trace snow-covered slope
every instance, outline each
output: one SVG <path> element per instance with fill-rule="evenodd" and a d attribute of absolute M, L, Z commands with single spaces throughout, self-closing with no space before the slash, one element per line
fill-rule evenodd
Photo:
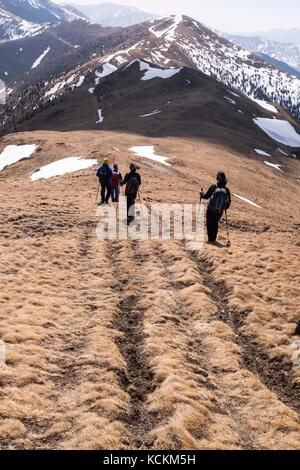
<path fill-rule="evenodd" d="M 68 14 L 57 5 L 48 0 L 0 0 L 0 8 L 1 8 L 27 21 L 40 24 L 42 23 L 63 21 L 68 19 Z"/>
<path fill-rule="evenodd" d="M 124 27 L 140 23 L 158 17 L 158 15 L 153 14 L 144 12 L 134 7 L 131 7 L 109 3 L 100 3 L 102 4 L 82 5 L 71 4 L 81 11 L 87 15 L 92 22 L 101 24 L 107 26 L 119 26 Z"/>
<path fill-rule="evenodd" d="M 38 24 L 32 23 L 20 18 L 13 14 L 2 9 L 0 9 L 0 42 L 4 42 L 7 41 L 35 35 L 43 31 L 49 27 L 49 23 L 42 24 Z"/>
<path fill-rule="evenodd" d="M 300 71 L 292 67 L 286 63 L 272 57 L 266 54 L 260 52 L 256 52 L 255 54 L 280 69 L 291 75 L 298 77 L 296 78 L 300 78 Z"/>
<path fill-rule="evenodd" d="M 164 67 L 183 65 L 194 68 L 244 93 L 250 97 L 267 100 L 279 104 L 289 111 L 296 120 L 300 120 L 300 80 L 286 73 L 255 55 L 219 36 L 198 22 L 186 16 L 178 15 L 161 19 L 147 23 L 148 27 L 148 37 L 129 49 L 118 51 L 108 58 L 102 60 L 110 61 L 119 66 L 136 58 L 142 59 Z"/>
<path fill-rule="evenodd" d="M 75 8 L 69 5 L 59 6 L 47 0 L 0 0 L 0 42 L 18 39 L 35 35 L 43 31 L 49 27 L 51 23 L 57 23 L 61 21 L 69 20 L 73 21 L 75 20 L 88 21 L 87 17 Z"/>
<path fill-rule="evenodd" d="M 270 40 L 263 37 L 248 37 L 226 34 L 228 33 L 221 33 L 223 37 L 247 50 L 248 50 L 254 53 L 261 53 L 265 54 L 282 62 L 286 63 L 300 72 L 300 46 L 290 43 L 283 43 L 275 41 Z"/>
<path fill-rule="evenodd" d="M 62 4 L 64 5 L 60 5 L 61 9 L 65 11 L 67 15 L 69 20 L 78 20 L 89 21 L 89 18 L 82 12 L 78 9 L 71 5 L 67 4 Z"/>

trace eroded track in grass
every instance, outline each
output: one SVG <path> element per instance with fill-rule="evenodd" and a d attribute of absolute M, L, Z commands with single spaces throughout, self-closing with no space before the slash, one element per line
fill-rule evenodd
<path fill-rule="evenodd" d="M 258 377 L 267 388 L 275 392 L 281 401 L 294 410 L 300 415 L 300 384 L 295 384 L 292 374 L 293 363 L 283 363 L 279 360 L 271 360 L 257 342 L 254 336 L 246 335 L 243 331 L 244 319 L 242 314 L 229 309 L 227 302 L 227 297 L 231 293 L 225 282 L 216 280 L 214 276 L 214 269 L 213 265 L 204 255 L 198 256 L 191 254 L 191 257 L 195 262 L 198 267 L 205 286 L 209 288 L 209 295 L 217 306 L 216 318 L 224 322 L 230 326 L 235 333 L 235 341 L 241 347 L 242 353 L 242 361 L 244 366 Z M 246 309 L 244 313 L 245 318 L 249 312 Z"/>
<path fill-rule="evenodd" d="M 255 442 L 254 433 L 249 427 L 245 419 L 243 419 L 235 409 L 234 403 L 227 399 L 225 401 L 218 387 L 218 375 L 215 370 L 208 368 L 207 353 L 201 336 L 194 336 L 192 326 L 195 314 L 191 308 L 192 303 L 188 296 L 181 297 L 180 294 L 186 290 L 190 289 L 190 295 L 193 296 L 192 284 L 197 284 L 202 292 L 202 277 L 196 272 L 195 265 L 188 252 L 180 249 L 180 244 L 171 243 L 173 250 L 170 257 L 162 244 L 158 243 L 154 250 L 154 254 L 160 261 L 163 267 L 166 278 L 170 280 L 172 285 L 172 289 L 178 293 L 176 319 L 189 339 L 187 343 L 186 358 L 188 364 L 192 371 L 198 375 L 198 384 L 206 387 L 213 391 L 213 396 L 210 406 L 207 408 L 212 415 L 206 424 L 209 429 L 209 422 L 214 420 L 213 417 L 214 412 L 217 416 L 230 416 L 232 420 L 238 428 L 238 435 L 230 445 L 242 449 L 256 449 L 260 447 Z M 203 440 L 207 441 L 211 436 L 204 427 L 189 430 L 191 434 L 199 443 Z M 203 315 L 203 320 L 213 321 L 213 315 Z M 185 278 L 186 271 L 194 274 L 194 279 L 190 278 Z M 179 274 L 179 280 L 174 280 L 174 267 L 177 265 L 175 272 L 178 277 Z M 208 295 L 205 281 L 203 284 L 205 295 Z M 179 259 L 184 264 L 178 263 Z M 175 249 L 178 253 L 173 253 Z"/>
<path fill-rule="evenodd" d="M 144 274 L 141 267 L 145 260 L 143 255 L 139 254 L 137 244 L 128 242 L 107 242 L 107 257 L 112 260 L 113 288 L 114 294 L 118 300 L 118 308 L 114 318 L 114 326 L 123 334 L 116 339 L 116 343 L 126 363 L 126 371 L 118 371 L 120 383 L 130 397 L 130 408 L 118 417 L 131 430 L 131 437 L 128 443 L 128 448 L 143 448 L 151 446 L 147 435 L 152 428 L 156 418 L 154 413 L 149 413 L 146 404 L 148 395 L 154 391 L 155 383 L 145 350 L 144 316 L 144 312 L 139 303 L 143 295 L 143 286 Z"/>

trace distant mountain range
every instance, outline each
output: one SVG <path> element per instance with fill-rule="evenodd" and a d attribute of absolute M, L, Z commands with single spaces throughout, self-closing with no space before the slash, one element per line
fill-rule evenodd
<path fill-rule="evenodd" d="M 49 27 L 49 23 L 38 24 L 27 21 L 7 11 L 0 8 L 0 42 L 8 41 L 22 38 L 28 36 L 33 36 L 43 31 Z"/>
<path fill-rule="evenodd" d="M 269 40 L 263 37 L 249 37 L 232 35 L 225 33 L 220 33 L 223 37 L 245 49 L 250 51 L 256 54 L 263 54 L 268 57 L 282 63 L 288 64 L 289 67 L 299 72 L 300 72 L 300 47 L 294 44 L 277 42 L 275 41 Z"/>
<path fill-rule="evenodd" d="M 46 30 L 52 24 L 66 21 L 83 21 L 110 27 L 125 27 L 144 22 L 158 17 L 158 15 L 144 12 L 136 8 L 108 3 L 103 3 L 99 5 L 84 5 L 62 4 L 58 5 L 48 0 L 0 0 L 0 43 L 35 35 Z"/>
<path fill-rule="evenodd" d="M 75 8 L 69 5 L 63 6 L 59 6 L 47 0 L 0 0 L 0 43 L 3 42 L 22 38 L 30 36 L 34 36 L 46 30 L 51 24 L 69 20 L 73 21 L 78 20 L 89 21 L 86 16 Z"/>
<path fill-rule="evenodd" d="M 57 5 L 48 0 L 0 0 L 0 8 L 8 12 L 29 22 L 38 24 L 61 21 L 68 19 L 68 14 L 61 8 Z"/>
<path fill-rule="evenodd" d="M 258 36 L 263 37 L 272 41 L 287 43 L 292 43 L 300 46 L 300 28 L 293 28 L 291 29 L 275 29 L 268 31 L 260 31 L 249 33 L 240 33 L 235 35 L 254 37 Z"/>
<path fill-rule="evenodd" d="M 107 26 L 118 27 L 125 27 L 146 21 L 157 18 L 160 16 L 151 13 L 147 13 L 136 8 L 108 3 L 100 3 L 102 4 L 83 5 L 71 4 L 77 9 L 85 14 L 89 18 L 92 23 L 96 23 Z"/>

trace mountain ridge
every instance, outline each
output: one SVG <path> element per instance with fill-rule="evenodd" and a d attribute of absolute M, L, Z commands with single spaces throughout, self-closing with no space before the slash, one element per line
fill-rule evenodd
<path fill-rule="evenodd" d="M 0 8 L 13 14 L 27 21 L 38 24 L 55 22 L 62 21 L 66 20 L 68 17 L 67 13 L 59 7 L 59 5 L 55 4 L 49 0 L 0 0 Z"/>
<path fill-rule="evenodd" d="M 49 27 L 50 23 L 39 24 L 27 21 L 7 11 L 0 8 L 0 44 L 4 42 L 23 38 L 29 36 L 33 36 L 43 31 Z"/>
<path fill-rule="evenodd" d="M 267 100 L 280 105 L 287 109 L 295 118 L 299 120 L 299 107 L 300 81 L 250 53 L 222 38 L 191 18 L 185 16 L 177 15 L 145 23 L 125 29 L 121 29 L 125 42 L 117 42 L 110 52 L 98 57 L 94 57 L 69 71 L 44 82 L 40 82 L 39 86 L 31 85 L 28 89 L 33 97 L 36 93 L 37 107 L 46 105 L 49 99 L 53 104 L 56 99 L 63 98 L 65 91 L 72 87 L 76 89 L 89 82 L 99 81 L 97 77 L 104 71 L 122 69 L 137 60 L 149 64 L 151 74 L 152 66 L 161 70 L 183 68 L 193 69 L 217 80 L 227 86 L 252 98 Z M 112 38 L 121 39 L 120 30 Z M 21 100 L 21 111 L 26 105 L 26 100 Z M 43 67 L 48 68 L 49 62 L 45 62 Z M 141 37 L 136 43 L 137 37 L 137 32 Z M 23 93 L 27 96 L 26 87 Z M 112 74 L 108 80 L 114 79 Z M 33 72 L 38 74 L 38 69 Z M 230 101 L 235 101 L 233 96 Z M 32 108 L 31 103 L 28 108 Z M 13 99 L 13 93 L 10 98 Z"/>
<path fill-rule="evenodd" d="M 117 27 L 125 27 L 133 25 L 157 18 L 160 16 L 158 15 L 145 12 L 137 8 L 114 4 L 107 2 L 99 4 L 83 5 L 71 3 L 74 7 L 81 11 L 89 17 L 90 21 L 106 26 Z"/>
<path fill-rule="evenodd" d="M 259 31 L 246 33 L 233 33 L 233 35 L 244 36 L 248 37 L 251 36 L 260 36 L 270 40 L 285 43 L 292 43 L 300 46 L 300 28 L 296 28 L 284 29 L 278 28 L 276 29 Z"/>

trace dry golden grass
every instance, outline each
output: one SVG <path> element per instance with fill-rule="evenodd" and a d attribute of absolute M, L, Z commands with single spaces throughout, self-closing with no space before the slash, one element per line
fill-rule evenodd
<path fill-rule="evenodd" d="M 255 335 L 256 339 L 271 359 L 280 359 L 280 361 L 290 363 L 293 352 L 291 345 L 294 339 L 293 335 L 299 316 L 298 308 L 300 300 L 300 293 L 299 250 L 290 234 L 284 233 L 261 234 L 259 238 L 254 235 L 234 235 L 234 245 L 232 249 L 221 253 L 217 251 L 210 251 L 209 259 L 214 262 L 217 267 L 215 272 L 217 280 L 225 280 L 230 291 L 228 298 L 228 304 L 230 308 L 244 318 L 247 311 L 243 327 L 243 333 L 250 335 Z M 294 367 L 294 379 L 299 382 L 300 376 L 300 368 Z"/>
<path fill-rule="evenodd" d="M 0 172 L 0 246 L 1 256 L 0 279 L 0 339 L 6 342 L 7 362 L 0 366 L 0 447 L 4 449 L 123 449 L 142 448 L 165 449 L 300 449 L 299 400 L 300 367 L 291 362 L 294 329 L 299 318 L 299 215 L 295 210 L 299 201 L 298 162 L 285 159 L 286 175 L 266 167 L 257 157 L 246 158 L 202 141 L 171 139 L 148 139 L 126 134 L 88 132 L 58 133 L 37 132 L 4 137 L 0 149 L 11 143 L 39 143 L 40 151 L 27 161 L 20 162 Z M 158 145 L 160 154 L 176 157 L 170 174 L 149 167 L 141 161 L 143 202 L 197 202 L 197 188 L 214 182 L 214 173 L 220 169 L 228 170 L 231 190 L 262 205 L 262 209 L 257 209 L 235 199 L 229 215 L 232 240 L 232 248 L 207 246 L 199 253 L 185 252 L 183 243 L 172 241 L 99 241 L 96 235 L 96 206 L 94 202 L 97 186 L 94 169 L 33 183 L 28 179 L 31 173 L 45 164 L 60 158 L 74 155 L 97 158 L 110 153 L 124 171 L 133 157 L 127 149 L 133 145 Z M 220 229 L 220 242 L 226 242 L 223 224 Z M 192 167 L 194 173 L 190 179 L 185 177 Z"/>

